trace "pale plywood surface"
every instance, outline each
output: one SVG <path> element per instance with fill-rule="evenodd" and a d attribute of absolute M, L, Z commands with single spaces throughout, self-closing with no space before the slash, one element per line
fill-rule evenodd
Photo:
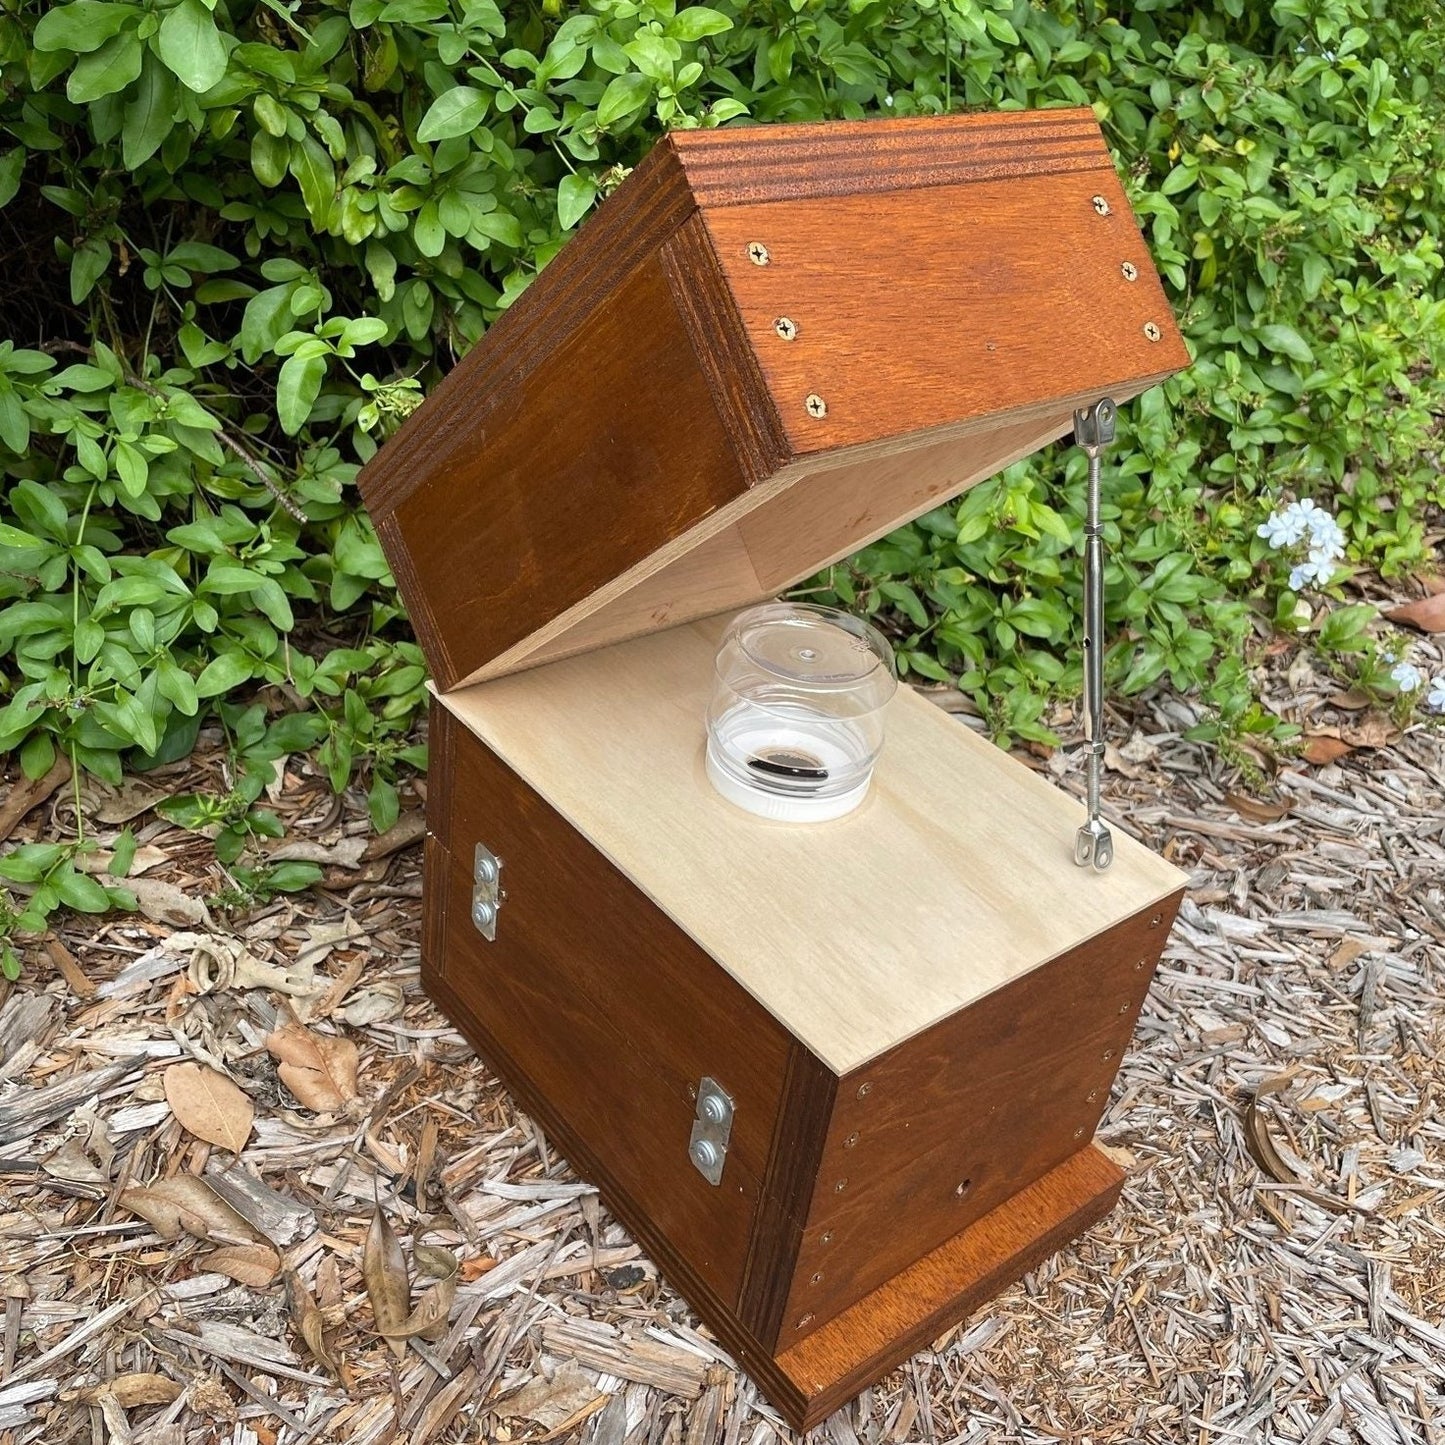
<path fill-rule="evenodd" d="M 846 1072 L 1183 885 L 1183 874 L 1115 829 L 1115 865 L 1102 876 L 1073 866 L 1071 851 L 1080 805 L 905 687 L 889 707 L 887 741 L 868 802 L 847 819 L 807 826 L 768 823 L 737 810 L 714 794 L 703 771 L 704 717 L 720 620 L 712 618 L 448 694 L 441 701 L 834 1070 Z"/>

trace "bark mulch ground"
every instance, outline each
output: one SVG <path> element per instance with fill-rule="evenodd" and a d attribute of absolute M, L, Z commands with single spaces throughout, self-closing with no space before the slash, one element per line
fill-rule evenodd
<path fill-rule="evenodd" d="M 422 994 L 418 982 L 420 797 L 390 837 L 371 841 L 359 799 L 337 800 L 301 759 L 274 790 L 292 852 L 327 869 L 323 888 L 231 912 L 210 845 L 148 812 L 158 794 L 221 786 L 225 760 L 213 738 L 195 759 L 118 792 L 87 791 L 88 826 L 102 842 L 134 823 L 145 914 L 63 918 L 58 934 L 30 950 L 20 984 L 0 987 L 0 1445 L 490 1441 L 760 1445 L 794 1437 Z M 1100 1132 L 1136 1162 L 1114 1215 L 814 1432 L 826 1442 L 1412 1442 L 1445 1439 L 1445 896 L 1445 732 L 1421 725 L 1401 735 L 1297 661 L 1277 683 L 1337 760 L 1260 759 L 1266 779 L 1180 737 L 1194 712 L 1167 695 L 1114 720 L 1107 804 L 1113 820 L 1189 870 L 1193 883 Z M 65 788 L 20 823 L 16 839 L 72 833 Z M 1033 760 L 1077 791 L 1075 764 L 1059 755 Z"/>

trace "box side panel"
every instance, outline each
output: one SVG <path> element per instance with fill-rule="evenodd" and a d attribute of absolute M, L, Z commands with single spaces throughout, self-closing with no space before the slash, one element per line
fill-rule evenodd
<path fill-rule="evenodd" d="M 736 1311 L 743 1290 L 760 1198 L 767 1191 L 778 1111 L 796 1042 L 772 1017 L 479 741 L 447 720 L 451 773 L 433 780 L 447 851 L 434 828 L 427 881 L 429 917 L 440 917 L 434 949 L 424 958 L 424 980 L 453 1019 L 531 1109 L 541 1100 L 559 1148 L 599 1185 L 612 1208 L 656 1250 L 660 1263 L 684 1287 L 699 1280 L 710 1299 Z M 704 1075 L 716 1079 L 734 1100 L 735 1116 L 721 1184 L 709 1185 L 688 1158 L 697 1084 Z M 473 850 L 480 841 L 503 859 L 501 882 L 505 892 L 494 943 L 485 940 L 469 918 Z"/>
<path fill-rule="evenodd" d="M 1188 365 L 1188 354 L 1105 148 L 1098 144 L 1097 169 L 937 186 L 884 195 L 858 194 L 705 209 L 700 212 L 776 406 L 791 451 L 799 457 L 925 432 L 967 419 L 1002 418 L 1047 401 L 1136 391 Z M 768 253 L 767 265 L 754 264 L 760 246 Z"/>
<path fill-rule="evenodd" d="M 441 688 L 453 686 L 674 542 L 748 489 L 738 458 L 676 308 L 660 261 L 654 253 L 617 283 L 583 330 L 573 332 L 538 359 L 505 370 L 493 380 L 502 397 L 476 395 L 484 420 L 466 413 L 472 398 L 452 387 L 446 403 L 465 419 L 449 424 L 445 408 L 428 406 L 426 414 L 437 431 L 436 455 L 416 457 L 417 481 L 389 510 L 377 514 L 378 532 Z"/>
<path fill-rule="evenodd" d="M 1178 895 L 1131 917 L 907 1041 L 841 1080 L 786 1308 L 780 1344 L 785 1349 L 952 1235 L 993 1209 L 1088 1144 L 1103 1110 L 1179 901 Z"/>

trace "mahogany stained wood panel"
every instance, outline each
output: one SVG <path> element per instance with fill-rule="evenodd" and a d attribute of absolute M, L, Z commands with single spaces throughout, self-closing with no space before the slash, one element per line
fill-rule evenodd
<path fill-rule="evenodd" d="M 470 735 L 456 728 L 452 741 L 453 771 L 434 791 L 437 825 L 451 849 L 435 848 L 427 908 L 443 918 L 441 948 L 428 967 L 444 982 L 456 1008 L 521 1064 L 573 1137 L 583 1139 L 623 1192 L 645 1203 L 659 1228 L 718 1296 L 734 1304 L 741 1294 L 761 1185 L 768 1173 L 776 1120 L 795 1045 L 788 1033 L 506 766 Z M 722 1185 L 710 1186 L 687 1158 L 696 1084 L 705 1074 L 716 1078 L 734 1098 L 737 1111 Z M 473 846 L 479 841 L 504 859 L 502 882 L 507 894 L 494 942 L 485 941 L 469 920 Z"/>
<path fill-rule="evenodd" d="M 812 1428 L 874 1381 L 1102 1219 L 1117 1201 L 1124 1177 L 1119 1167 L 1091 1144 L 904 1270 L 835 1319 L 776 1356 L 776 1370 L 758 1373 L 767 1392 L 797 1430 Z"/>
<path fill-rule="evenodd" d="M 841 1079 L 785 1311 L 783 1345 L 828 1320 L 931 1248 L 962 1229 L 1074 1153 L 1094 1135 L 1178 905 L 1177 893 L 1034 970 Z"/>
<path fill-rule="evenodd" d="M 1188 361 L 1091 112 L 1068 110 L 684 133 L 665 138 L 362 472 L 360 486 L 437 681 L 444 691 L 648 629 L 756 600 L 745 565 L 719 580 L 686 556 L 739 563 L 736 551 L 714 542 L 735 527 L 764 590 L 805 576 L 1048 439 L 1074 408 L 1108 392 L 1121 402 Z M 971 437 L 935 487 L 921 488 L 906 457 Z M 822 395 L 827 412 L 808 413 L 807 396 Z"/>
<path fill-rule="evenodd" d="M 1039 176 L 1022 186 L 1013 178 L 929 188 L 912 193 L 907 205 L 880 207 L 876 195 L 847 195 L 806 202 L 780 201 L 703 212 L 703 218 L 795 454 L 815 453 L 929 431 L 963 419 L 1006 415 L 1048 398 L 1086 393 L 1093 398 L 1151 384 L 1186 365 L 1188 358 L 1113 169 L 1104 155 L 1098 171 Z M 779 340 L 774 323 L 785 316 L 797 327 L 792 341 Z M 765 245 L 770 263 L 760 267 L 750 260 L 750 247 Z M 822 397 L 826 413 L 809 414 L 808 397 Z M 1110 213 L 1098 215 L 1093 197 L 1104 196 Z M 1126 261 L 1139 273 L 1132 283 L 1122 273 Z M 1157 327 L 1160 340 L 1149 341 L 1145 325 Z"/>
<path fill-rule="evenodd" d="M 735 452 L 675 309 L 660 262 L 653 256 L 618 283 L 584 329 L 573 333 L 527 371 L 497 380 L 507 393 L 505 407 L 495 404 L 467 447 L 426 465 L 422 480 L 383 518 L 380 534 L 440 686 L 449 688 L 691 529 L 747 488 Z M 687 436 L 686 448 L 665 445 L 673 433 Z"/>

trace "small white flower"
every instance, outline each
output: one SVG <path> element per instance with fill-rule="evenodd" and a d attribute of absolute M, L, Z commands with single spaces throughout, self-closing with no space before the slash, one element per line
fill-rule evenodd
<path fill-rule="evenodd" d="M 1416 666 L 1407 662 L 1399 662 L 1391 670 L 1390 675 L 1401 693 L 1407 693 L 1419 690 L 1424 681 L 1424 676 Z"/>
<path fill-rule="evenodd" d="M 1445 675 L 1437 675 L 1431 679 L 1429 692 L 1426 699 L 1427 706 L 1436 712 L 1445 712 Z"/>
<path fill-rule="evenodd" d="M 1309 515 L 1306 523 L 1311 539 L 1311 551 L 1323 553 L 1331 560 L 1343 557 L 1345 548 L 1345 535 L 1333 517 L 1322 511 L 1317 511 Z"/>
<path fill-rule="evenodd" d="M 1311 552 L 1307 560 L 1294 566 L 1291 571 L 1289 579 L 1289 586 L 1292 591 L 1299 592 L 1306 586 L 1312 584 L 1327 585 L 1333 575 L 1333 566 L 1330 559 Z"/>
<path fill-rule="evenodd" d="M 1274 513 L 1257 529 L 1257 535 L 1265 538 L 1273 549 L 1278 549 L 1296 544 L 1303 538 L 1307 527 L 1306 515 L 1299 510 L 1299 503 L 1292 503 L 1281 511 Z"/>

